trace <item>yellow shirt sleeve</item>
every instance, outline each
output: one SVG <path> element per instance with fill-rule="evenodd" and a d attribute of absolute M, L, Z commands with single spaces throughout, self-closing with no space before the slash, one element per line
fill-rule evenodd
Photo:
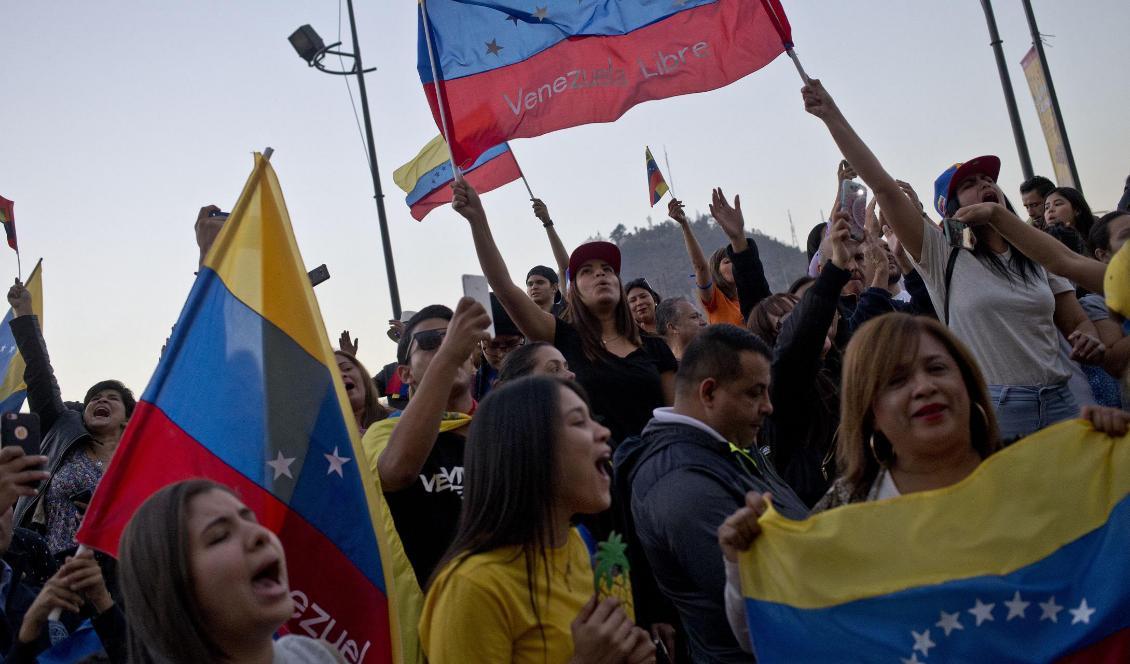
<path fill-rule="evenodd" d="M 421 643 L 429 664 L 494 664 L 511 661 L 513 645 L 512 627 L 506 600 L 497 594 L 490 574 L 479 580 L 457 571 L 436 580 L 427 595 L 420 621 Z"/>

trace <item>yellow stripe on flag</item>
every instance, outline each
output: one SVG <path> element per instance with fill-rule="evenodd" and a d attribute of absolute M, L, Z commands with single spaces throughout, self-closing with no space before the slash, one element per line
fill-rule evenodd
<path fill-rule="evenodd" d="M 1109 309 L 1118 313 L 1124 317 L 1130 318 L 1130 242 L 1126 242 L 1112 259 L 1106 269 L 1104 277 L 1104 295 Z"/>
<path fill-rule="evenodd" d="M 312 356 L 321 359 L 337 374 L 336 362 L 322 357 L 322 336 L 320 315 L 315 322 L 308 314 L 310 308 L 318 308 L 290 228 L 290 221 L 276 176 L 269 163 L 257 154 L 255 167 L 236 205 L 203 264 L 215 271 L 233 295 L 292 338 Z"/>
<path fill-rule="evenodd" d="M 1039 561 L 1065 545 L 1105 524 L 1113 507 L 1130 492 L 1130 434 L 1118 440 L 1096 432 L 1086 422 L 1076 419 L 1047 428 L 986 459 L 967 479 L 943 489 L 836 508 L 801 521 L 788 520 L 772 509 L 761 519 L 762 533 L 740 560 L 743 594 L 748 598 L 806 609 L 816 609 L 947 581 L 990 575 L 1005 575 Z"/>
<path fill-rule="evenodd" d="M 412 192 L 418 182 L 422 177 L 433 169 L 449 160 L 449 152 L 445 141 L 442 135 L 438 135 L 422 148 L 415 158 L 395 170 L 393 176 L 394 182 L 406 193 Z"/>
<path fill-rule="evenodd" d="M 24 381 L 25 362 L 21 355 L 17 352 L 12 358 L 7 371 L 0 383 L 0 402 L 20 390 L 27 390 Z M 36 265 L 29 276 L 25 285 L 31 295 L 33 312 L 39 319 L 41 330 L 44 326 L 42 281 L 40 277 L 42 258 Z"/>

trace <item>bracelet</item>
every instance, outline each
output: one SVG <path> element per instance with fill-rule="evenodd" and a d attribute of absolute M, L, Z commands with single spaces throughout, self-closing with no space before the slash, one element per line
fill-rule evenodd
<path fill-rule="evenodd" d="M 549 228 L 554 226 L 552 225 L 554 225 L 552 221 L 547 221 L 549 222 L 543 222 L 543 228 Z"/>

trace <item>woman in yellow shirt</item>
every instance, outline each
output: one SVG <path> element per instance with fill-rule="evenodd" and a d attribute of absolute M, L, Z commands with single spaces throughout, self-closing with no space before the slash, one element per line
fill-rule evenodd
<path fill-rule="evenodd" d="M 574 383 L 536 375 L 506 384 L 494 391 L 478 406 L 466 446 L 464 501 L 458 533 L 429 585 L 419 626 L 421 644 L 430 664 L 466 663 L 609 664 L 655 662 L 655 649 L 647 632 L 635 626 L 616 599 L 595 597 L 593 572 L 586 547 L 570 524 L 572 515 L 602 512 L 611 505 L 609 430 L 592 420 L 583 390 Z"/>

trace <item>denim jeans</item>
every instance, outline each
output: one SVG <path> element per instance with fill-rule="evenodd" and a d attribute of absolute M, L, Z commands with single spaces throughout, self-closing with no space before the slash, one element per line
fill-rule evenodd
<path fill-rule="evenodd" d="M 1057 422 L 1078 417 L 1080 408 L 1066 383 L 1041 386 L 1000 385 L 988 385 L 989 390 L 994 406 L 1002 441 L 1009 443 Z"/>

